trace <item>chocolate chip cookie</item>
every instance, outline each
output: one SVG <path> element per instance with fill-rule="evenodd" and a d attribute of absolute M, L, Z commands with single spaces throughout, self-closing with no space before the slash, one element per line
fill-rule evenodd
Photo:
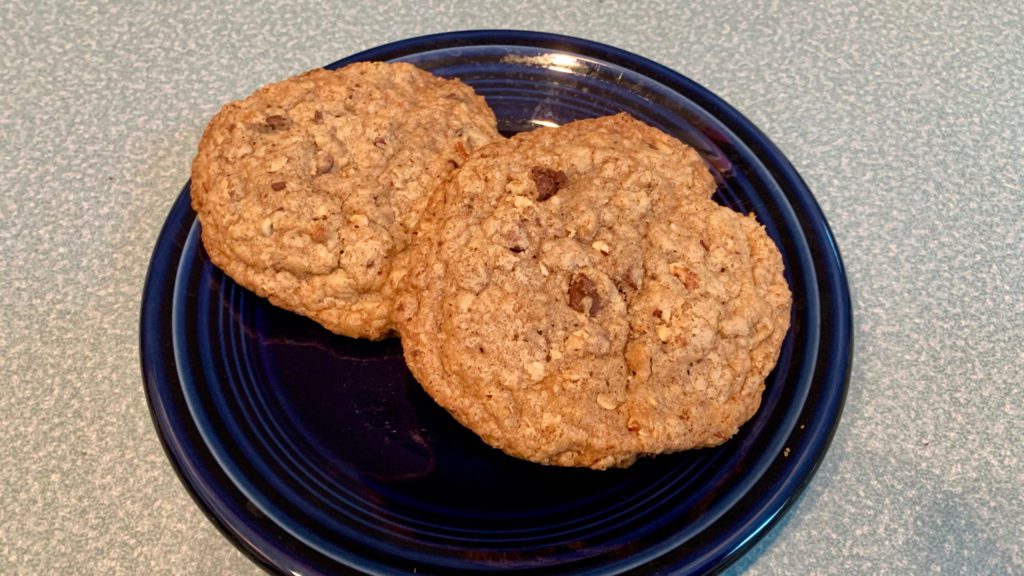
<path fill-rule="evenodd" d="M 430 192 L 474 150 L 499 138 L 494 115 L 483 99 L 459 80 L 440 78 L 406 63 L 357 63 L 335 71 L 318 69 L 260 89 L 244 100 L 228 104 L 212 119 L 203 136 L 192 168 L 191 201 L 201 223 L 203 243 L 212 261 L 240 284 L 281 307 L 308 316 L 335 333 L 357 337 L 379 338 L 388 334 L 391 299 L 382 290 L 392 269 L 392 257 L 407 246 Z"/>
<path fill-rule="evenodd" d="M 716 186 L 700 155 L 680 142 L 624 114 L 535 130 L 479 150 L 434 194 L 396 281 L 395 318 L 409 367 L 428 393 L 460 422 L 508 454 L 545 464 L 602 468 L 628 465 L 639 456 L 717 445 L 731 437 L 757 410 L 766 377 L 773 368 L 789 324 L 791 300 L 779 251 L 753 216 L 744 216 L 709 200 Z"/>

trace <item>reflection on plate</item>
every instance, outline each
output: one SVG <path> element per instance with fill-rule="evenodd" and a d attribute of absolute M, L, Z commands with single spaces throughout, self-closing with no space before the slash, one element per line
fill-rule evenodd
<path fill-rule="evenodd" d="M 185 187 L 173 208 L 155 247 L 142 304 L 141 351 L 146 391 L 158 433 L 177 472 L 201 508 L 232 542 L 262 566 L 278 574 L 456 574 L 494 570 L 528 574 L 704 573 L 728 565 L 760 538 L 798 496 L 824 455 L 841 412 L 852 352 L 850 300 L 841 261 L 818 205 L 790 164 L 762 133 L 715 95 L 665 67 L 615 48 L 567 37 L 525 32 L 477 31 L 414 38 L 370 50 L 330 65 L 335 67 L 359 60 L 405 60 L 443 76 L 458 76 L 487 98 L 506 133 L 624 111 L 687 142 L 701 152 L 718 180 L 716 200 L 742 212 L 753 211 L 781 247 L 794 297 L 792 325 L 775 372 L 769 377 L 760 412 L 721 447 L 643 460 L 628 469 L 602 472 L 544 467 L 506 457 L 457 424 L 420 389 L 403 364 L 399 341 L 369 342 L 336 337 L 310 321 L 275 308 L 232 282 L 208 262 Z"/>

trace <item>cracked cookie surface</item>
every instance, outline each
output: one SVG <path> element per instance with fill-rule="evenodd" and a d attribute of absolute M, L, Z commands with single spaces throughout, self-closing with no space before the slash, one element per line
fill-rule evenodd
<path fill-rule="evenodd" d="M 758 408 L 765 378 L 775 364 L 789 321 L 791 299 L 778 250 L 753 217 L 741 215 L 710 200 L 716 185 L 698 153 L 676 140 L 623 114 L 535 130 L 480 150 L 434 194 L 396 282 L 395 320 L 408 366 L 431 396 L 486 442 L 514 456 L 546 464 L 603 468 L 628 465 L 638 456 L 715 445 L 727 440 Z"/>
<path fill-rule="evenodd" d="M 192 204 L 202 226 L 202 240 L 212 262 L 243 286 L 283 308 L 308 316 L 335 333 L 356 337 L 381 338 L 390 332 L 391 296 L 384 292 L 394 256 L 406 247 L 431 191 L 474 150 L 499 138 L 494 115 L 482 97 L 458 80 L 440 78 L 407 63 L 356 63 L 335 71 L 318 69 L 259 89 L 246 99 L 226 105 L 206 127 L 192 169 Z"/>

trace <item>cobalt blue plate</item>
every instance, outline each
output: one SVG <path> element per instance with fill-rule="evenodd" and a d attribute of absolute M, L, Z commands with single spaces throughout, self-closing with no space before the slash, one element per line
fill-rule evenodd
<path fill-rule="evenodd" d="M 179 196 L 157 241 L 147 278 L 141 310 L 141 356 L 145 387 L 155 425 L 173 466 L 199 506 L 234 544 L 269 571 L 279 574 L 459 574 L 497 572 L 528 574 L 713 573 L 736 559 L 770 528 L 807 485 L 828 447 L 840 415 L 847 386 L 852 350 L 850 297 L 840 256 L 819 206 L 792 166 L 765 136 L 734 109 L 698 84 L 659 64 L 612 47 L 569 37 L 527 32 L 468 31 L 413 38 L 365 51 L 328 66 L 333 68 L 361 60 L 405 60 L 443 76 L 458 76 L 487 98 L 505 133 L 623 111 L 682 139 L 701 152 L 718 180 L 717 202 L 754 214 L 781 247 L 794 297 L 793 323 L 757 415 L 721 447 L 642 460 L 628 469 L 602 472 L 545 467 L 506 457 L 457 424 L 422 391 L 404 366 L 399 341 L 368 342 L 334 336 L 310 321 L 278 309 L 236 285 L 211 264 L 202 247 L 187 185 Z"/>

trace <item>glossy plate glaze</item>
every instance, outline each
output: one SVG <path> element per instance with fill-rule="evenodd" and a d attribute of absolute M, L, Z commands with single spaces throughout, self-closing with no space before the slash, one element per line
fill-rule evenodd
<path fill-rule="evenodd" d="M 144 293 L 141 323 L 141 356 L 146 390 L 156 427 L 172 464 L 200 507 L 233 543 L 264 567 L 277 574 L 456 574 L 490 572 L 529 574 L 707 573 L 728 565 L 761 537 L 799 495 L 823 458 L 839 418 L 848 381 L 852 346 L 850 300 L 840 256 L 818 205 L 791 165 L 763 134 L 731 107 L 699 85 L 649 60 L 605 45 L 549 34 L 476 30 L 416 38 L 365 51 L 328 66 L 336 67 L 359 60 L 404 60 L 443 76 L 459 76 L 489 100 L 505 134 L 624 110 L 698 148 L 719 180 L 716 200 L 742 212 L 753 211 L 782 249 L 794 300 L 792 324 L 777 367 L 768 380 L 761 410 L 729 441 L 720 447 L 642 460 L 628 469 L 602 472 L 544 467 L 506 457 L 460 426 L 425 395 L 404 366 L 399 341 L 368 342 L 334 336 L 308 320 L 280 310 L 233 283 L 207 260 L 185 186 L 172 210 L 155 248 Z"/>

